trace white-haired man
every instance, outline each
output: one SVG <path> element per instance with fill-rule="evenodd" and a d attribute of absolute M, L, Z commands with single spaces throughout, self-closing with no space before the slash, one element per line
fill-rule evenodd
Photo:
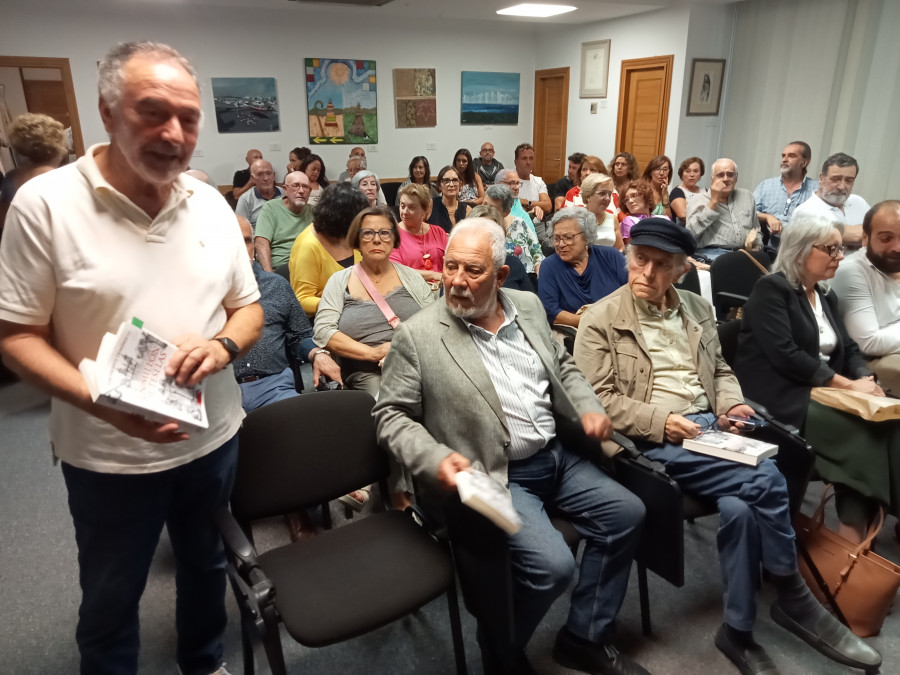
<path fill-rule="evenodd" d="M 138 607 L 162 527 L 166 525 L 176 560 L 177 663 L 184 675 L 223 673 L 225 557 L 212 515 L 229 501 L 237 456 L 236 433 L 243 417 L 240 392 L 229 364 L 256 342 L 264 322 L 257 287 L 232 211 L 214 189 L 182 174 L 192 155 L 200 128 L 201 100 L 192 66 L 170 47 L 154 43 L 126 43 L 113 48 L 100 64 L 100 113 L 111 143 L 92 146 L 77 163 L 34 179 L 18 191 L 7 220 L 0 255 L 0 348 L 9 367 L 52 395 L 51 440 L 55 456 L 61 461 L 77 541 L 82 598 L 76 635 L 83 673 L 136 673 L 139 644 Z M 179 385 L 205 383 L 208 429 L 186 433 L 175 422 L 159 423 L 94 404 L 77 364 L 85 357 L 95 358 L 104 333 L 135 316 L 149 328 L 179 346 L 165 370 Z"/>
<path fill-rule="evenodd" d="M 523 649 L 551 604 L 566 589 L 575 567 L 573 556 L 547 517 L 547 508 L 564 511 L 587 542 L 566 626 L 559 631 L 553 657 L 563 665 L 591 672 L 643 674 L 647 672 L 611 646 L 613 622 L 624 597 L 630 567 L 645 513 L 641 501 L 556 436 L 566 428 L 596 439 L 609 439 L 612 429 L 601 405 L 565 350 L 552 337 L 541 302 L 532 294 L 500 288 L 510 269 L 505 266 L 505 233 L 492 220 L 471 218 L 455 226 L 444 256 L 443 277 L 445 299 L 422 310 L 397 330 L 385 361 L 380 397 L 374 411 L 380 443 L 438 495 L 456 492 L 456 474 L 477 462 L 501 485 L 506 486 L 524 525 L 518 534 L 505 536 L 511 555 L 515 628 L 513 640 L 504 640 L 505 607 L 489 601 L 495 591 L 477 570 L 471 575 L 489 587 L 467 594 L 483 604 L 476 612 L 485 670 L 489 673 L 532 673 Z"/>
<path fill-rule="evenodd" d="M 724 253 L 744 247 L 746 243 L 759 244 L 759 223 L 753 194 L 748 190 L 736 187 L 738 176 L 738 170 L 734 161 L 727 158 L 719 158 L 713 165 L 709 200 L 696 199 L 689 202 L 686 215 L 686 226 L 696 239 L 698 248 L 696 253 L 709 259 L 713 259 Z M 747 242 L 748 236 L 755 228 L 757 233 L 754 242 Z"/>
<path fill-rule="evenodd" d="M 254 228 L 263 206 L 270 200 L 283 198 L 284 193 L 275 183 L 275 172 L 270 162 L 263 159 L 258 159 L 251 165 L 250 170 L 255 186 L 241 195 L 235 208 L 235 213 L 248 219 Z"/>

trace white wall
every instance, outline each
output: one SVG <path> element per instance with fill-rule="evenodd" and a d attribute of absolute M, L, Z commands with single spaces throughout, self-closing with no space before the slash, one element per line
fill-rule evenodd
<path fill-rule="evenodd" d="M 615 153 L 615 142 L 620 86 L 621 62 L 625 60 L 670 55 L 674 55 L 671 92 L 665 145 L 667 155 L 676 150 L 679 131 L 685 61 L 684 57 L 690 14 L 688 6 L 650 12 L 574 28 L 561 27 L 543 32 L 536 50 L 535 69 L 570 66 L 569 112 L 567 134 L 567 154 L 579 151 L 598 156 L 607 163 Z M 610 39 L 610 58 L 607 99 L 579 99 L 581 42 Z M 590 114 L 591 102 L 599 102 L 597 114 Z"/>
<path fill-rule="evenodd" d="M 405 176 L 412 156 L 426 154 L 434 172 L 451 161 L 456 149 L 467 146 L 476 155 L 481 144 L 488 139 L 496 146 L 498 160 L 511 167 L 513 148 L 532 134 L 534 52 L 534 30 L 530 26 L 478 25 L 446 19 L 435 26 L 395 21 L 382 25 L 368 14 L 357 26 L 293 6 L 283 10 L 215 10 L 208 7 L 120 7 L 116 9 L 61 5 L 52 11 L 30 10 L 21 4 L 5 8 L 0 28 L 0 50 L 4 55 L 69 57 L 78 106 L 86 145 L 107 140 L 96 109 L 96 63 L 114 42 L 141 39 L 166 41 L 181 51 L 198 69 L 206 121 L 197 146 L 203 157 L 196 157 L 191 165 L 207 170 L 218 184 L 229 184 L 234 170 L 245 167 L 243 159 L 248 148 L 257 146 L 282 174 L 291 147 L 309 145 L 302 58 L 319 57 L 374 59 L 378 66 L 379 145 L 368 148 L 369 166 L 383 177 Z M 210 83 L 211 76 L 276 76 L 283 130 L 270 133 L 219 134 L 216 129 Z M 462 70 L 521 72 L 519 125 L 515 126 L 460 126 L 460 74 Z M 436 67 L 438 127 L 426 129 L 396 129 L 394 123 L 392 68 Z M 332 178 L 342 170 L 349 152 L 349 145 L 318 147 Z M 281 144 L 281 151 L 270 151 L 271 144 Z M 435 143 L 436 150 L 426 150 L 426 143 Z"/>
<path fill-rule="evenodd" d="M 685 57 L 683 79 L 679 84 L 682 88 L 682 99 L 680 108 L 677 145 L 671 157 L 676 173 L 681 160 L 691 156 L 699 156 L 705 161 L 707 172 L 700 184 L 709 186 L 711 165 L 719 155 L 720 133 L 729 89 L 732 84 L 730 76 L 730 52 L 736 5 L 696 5 L 691 7 Z M 687 101 L 689 96 L 692 60 L 696 58 L 713 59 L 727 59 L 719 115 L 698 117 L 686 115 Z M 671 181 L 674 186 L 678 183 L 677 174 Z"/>

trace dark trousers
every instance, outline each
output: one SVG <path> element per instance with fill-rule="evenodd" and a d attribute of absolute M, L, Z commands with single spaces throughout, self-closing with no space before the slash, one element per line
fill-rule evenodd
<path fill-rule="evenodd" d="M 139 634 L 138 607 L 163 525 L 167 528 L 176 559 L 176 592 L 177 661 L 184 675 L 209 675 L 223 664 L 223 636 L 227 619 L 224 600 L 226 579 L 224 550 L 212 517 L 216 510 L 227 503 L 233 486 L 237 455 L 237 436 L 216 450 L 186 464 L 161 472 L 145 474 L 106 474 L 62 464 L 77 541 L 82 598 L 76 635 L 81 657 L 81 674 L 97 675 L 137 673 Z"/>

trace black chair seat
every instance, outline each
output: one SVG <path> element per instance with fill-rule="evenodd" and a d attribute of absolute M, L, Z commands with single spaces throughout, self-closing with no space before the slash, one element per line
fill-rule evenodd
<path fill-rule="evenodd" d="M 451 559 L 405 512 L 392 511 L 375 518 L 366 518 L 320 534 L 314 538 L 262 554 L 259 559 L 259 565 L 276 586 L 275 604 L 289 634 L 299 643 L 312 647 L 321 647 L 357 637 L 405 616 L 414 608 L 422 606 L 446 592 L 454 574 Z M 363 556 L 351 555 L 350 551 L 365 552 Z M 429 575 L 420 574 L 423 569 L 429 569 Z"/>

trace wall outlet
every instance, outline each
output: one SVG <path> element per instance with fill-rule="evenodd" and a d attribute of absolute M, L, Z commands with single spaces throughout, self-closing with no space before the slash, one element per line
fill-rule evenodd
<path fill-rule="evenodd" d="M 202 149 L 196 146 L 193 153 L 193 157 L 203 157 L 204 153 Z"/>
<path fill-rule="evenodd" d="M 280 143 L 273 143 L 269 144 L 269 150 L 273 152 L 280 152 L 282 151 L 282 147 Z"/>
<path fill-rule="evenodd" d="M 598 109 L 598 105 L 595 101 L 590 104 L 590 114 L 597 114 Z"/>
<path fill-rule="evenodd" d="M 432 151 L 436 151 L 437 149 L 437 144 L 434 142 L 427 142 L 426 145 L 426 150 Z"/>

